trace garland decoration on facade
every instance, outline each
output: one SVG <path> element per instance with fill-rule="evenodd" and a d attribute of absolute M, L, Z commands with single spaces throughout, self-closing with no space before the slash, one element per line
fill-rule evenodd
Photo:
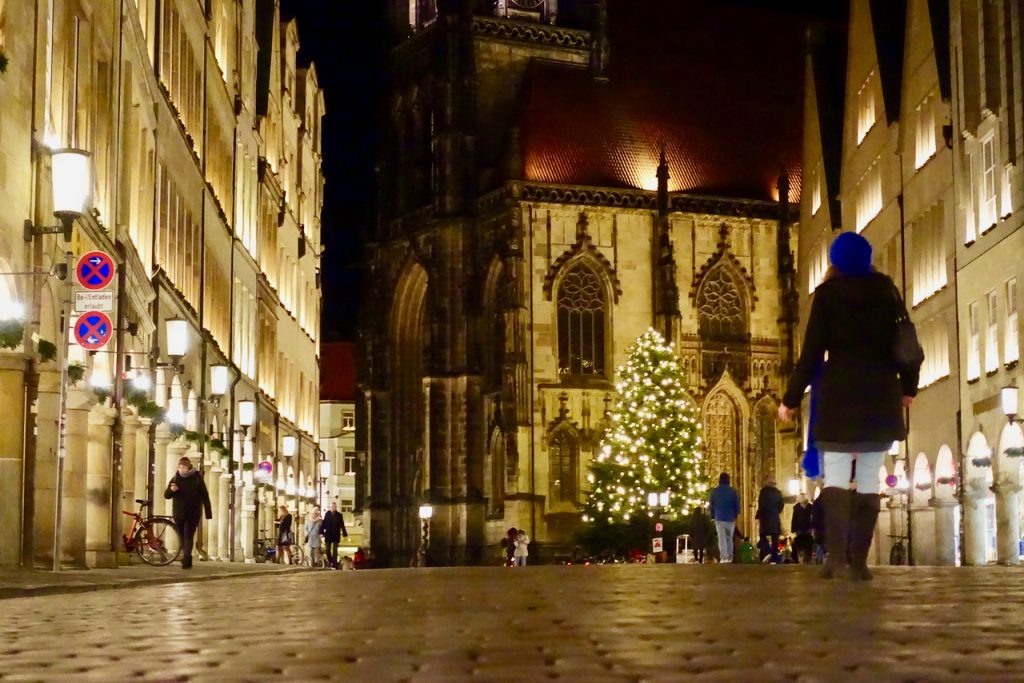
<path fill-rule="evenodd" d="M 40 339 L 37 346 L 38 355 L 39 355 L 41 363 L 49 362 L 55 359 L 57 354 L 57 348 L 55 344 L 45 339 Z"/>
<path fill-rule="evenodd" d="M 0 321 L 0 348 L 11 349 L 16 349 L 21 345 L 24 333 L 24 324 L 19 320 L 13 318 Z"/>

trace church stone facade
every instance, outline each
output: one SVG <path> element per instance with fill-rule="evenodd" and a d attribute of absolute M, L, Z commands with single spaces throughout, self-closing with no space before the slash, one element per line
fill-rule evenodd
<path fill-rule="evenodd" d="M 393 2 L 395 33 L 389 134 L 381 158 L 381 215 L 371 250 L 362 365 L 370 537 L 382 563 L 407 566 L 423 550 L 432 565 L 491 562 L 508 527 L 524 528 L 534 541 L 530 552 L 543 562 L 569 550 L 580 527 L 588 464 L 599 443 L 615 393 L 616 371 L 636 337 L 652 326 L 672 341 L 687 372 L 687 390 L 701 413 L 710 472 L 730 471 L 743 501 L 741 528 L 751 534 L 757 490 L 769 474 L 783 481 L 797 474 L 798 435 L 781 431 L 774 418 L 782 379 L 793 362 L 797 298 L 794 279 L 795 205 L 799 198 L 799 100 L 794 110 L 798 130 L 791 147 L 768 149 L 703 136 L 677 107 L 663 107 L 620 85 L 608 59 L 616 50 L 605 3 L 539 2 Z M 423 523 L 417 510 L 431 504 L 432 518 Z"/>

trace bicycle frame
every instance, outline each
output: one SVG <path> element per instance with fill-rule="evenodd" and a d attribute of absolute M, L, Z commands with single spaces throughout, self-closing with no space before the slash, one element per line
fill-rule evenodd
<path fill-rule="evenodd" d="M 135 551 L 135 538 L 137 533 L 143 522 L 141 515 L 137 512 L 123 511 L 123 514 L 128 516 L 133 517 L 133 523 L 129 532 L 122 535 L 122 540 L 126 551 L 130 553 Z"/>

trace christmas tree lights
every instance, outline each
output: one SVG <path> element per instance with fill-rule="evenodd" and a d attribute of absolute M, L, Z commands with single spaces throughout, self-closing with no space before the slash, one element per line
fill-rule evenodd
<path fill-rule="evenodd" d="M 661 516 L 671 519 L 687 515 L 706 500 L 708 489 L 707 473 L 701 449 L 701 427 L 694 407 L 684 391 L 684 376 L 677 358 L 658 332 L 650 329 L 630 347 L 626 365 L 618 369 L 617 397 L 610 416 L 611 424 L 602 441 L 601 448 L 591 463 L 588 478 L 590 488 L 585 507 L 584 522 L 627 523 L 632 518 L 650 513 L 647 504 L 648 493 L 669 491 L 668 504 L 662 508 Z"/>

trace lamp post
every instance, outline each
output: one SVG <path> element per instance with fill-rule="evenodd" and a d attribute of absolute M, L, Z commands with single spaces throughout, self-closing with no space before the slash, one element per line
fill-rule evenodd
<path fill-rule="evenodd" d="M 430 534 L 430 521 L 434 510 L 430 504 L 424 504 L 419 506 L 419 516 L 422 526 L 422 532 L 420 550 L 419 566 L 427 566 L 427 559 L 429 550 Z"/>
<path fill-rule="evenodd" d="M 282 440 L 282 454 L 286 457 L 291 457 L 295 456 L 297 449 L 297 437 L 290 435 L 285 435 Z"/>
<path fill-rule="evenodd" d="M 59 226 L 35 226 L 30 220 L 26 220 L 24 226 L 24 240 L 31 243 L 37 235 L 62 234 L 65 242 L 70 242 L 74 222 L 88 211 L 92 203 L 92 177 L 89 153 L 80 149 L 70 148 L 54 150 L 51 154 L 51 170 L 53 213 L 61 221 Z M 66 411 L 67 401 L 69 336 L 66 328 L 62 333 L 62 354 L 58 406 L 58 438 L 53 541 L 53 571 L 59 571 L 62 551 L 62 508 L 64 469 L 66 456 Z M 67 326 L 71 314 L 73 253 L 68 250 L 65 255 L 64 274 L 64 290 L 62 300 L 62 319 Z M 26 509 L 35 502 L 26 500 Z M 35 467 L 33 462 L 24 465 Z"/>
<path fill-rule="evenodd" d="M 649 511 L 649 516 L 653 519 L 651 535 L 651 551 L 655 556 L 659 553 L 664 552 L 663 537 L 655 535 L 659 533 L 657 526 L 660 522 L 660 517 L 665 507 L 668 506 L 670 493 L 667 491 L 660 492 L 649 492 L 647 495 L 647 500 Z"/>
<path fill-rule="evenodd" d="M 1001 389 L 1001 405 L 1003 413 L 1007 418 L 1010 424 L 1020 421 L 1018 417 L 1019 404 L 1018 403 L 1018 387 L 1011 385 L 1007 385 Z"/>
<path fill-rule="evenodd" d="M 326 505 L 326 485 L 331 473 L 331 463 L 328 459 L 326 453 L 320 449 L 319 470 L 319 484 L 318 501 L 322 508 Z"/>

